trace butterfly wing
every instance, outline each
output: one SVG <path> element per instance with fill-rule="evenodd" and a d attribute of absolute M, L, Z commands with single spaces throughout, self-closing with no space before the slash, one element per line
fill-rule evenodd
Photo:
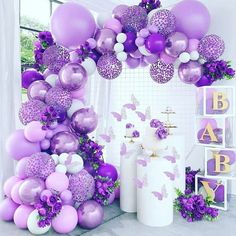
<path fill-rule="evenodd" d="M 114 140 L 115 139 L 115 135 L 112 127 L 110 127 L 108 131 L 109 137 L 110 135 L 111 140 Z"/>
<path fill-rule="evenodd" d="M 177 164 L 174 168 L 174 173 L 177 178 L 181 177 L 180 176 L 180 174 L 179 169 Z"/>
<path fill-rule="evenodd" d="M 137 162 L 137 164 L 142 165 L 140 166 L 146 167 L 147 166 L 147 162 L 146 161 L 142 159 L 138 159 Z"/>
<path fill-rule="evenodd" d="M 166 171 L 163 173 L 169 178 L 170 178 L 171 181 L 174 181 L 175 179 L 175 175 L 173 173 Z"/>
<path fill-rule="evenodd" d="M 133 111 L 136 110 L 136 105 L 134 104 L 126 104 L 122 107 L 124 107 L 128 109 L 133 110 Z"/>
<path fill-rule="evenodd" d="M 161 191 L 162 191 L 162 195 L 165 199 L 166 197 L 167 199 L 168 195 L 166 188 L 166 185 L 163 185 Z"/>
<path fill-rule="evenodd" d="M 145 115 L 147 120 L 151 120 L 151 110 L 150 106 L 146 108 Z"/>
<path fill-rule="evenodd" d="M 160 192 L 154 191 L 152 193 L 159 201 L 163 200 L 163 196 Z"/>
<path fill-rule="evenodd" d="M 144 115 L 142 112 L 136 111 L 136 113 L 141 120 L 141 121 L 145 121 L 146 119 L 145 113 Z"/>
<path fill-rule="evenodd" d="M 105 142 L 110 143 L 111 141 L 111 137 L 105 134 L 102 134 L 98 136 L 101 137 Z"/>
<path fill-rule="evenodd" d="M 165 156 L 164 158 L 172 163 L 176 163 L 176 158 L 173 156 Z"/>
<path fill-rule="evenodd" d="M 127 154 L 127 148 L 125 143 L 123 143 L 121 144 L 120 155 L 123 156 Z"/>
<path fill-rule="evenodd" d="M 143 187 L 143 182 L 137 178 L 136 180 L 135 178 L 135 181 L 137 188 L 142 189 Z"/>
<path fill-rule="evenodd" d="M 132 103 L 136 106 L 139 106 L 141 104 L 139 102 L 133 94 L 131 95 L 131 99 Z"/>
<path fill-rule="evenodd" d="M 175 147 L 173 147 L 172 152 L 174 157 L 175 155 L 176 159 L 180 159 L 180 156 L 177 151 Z"/>
<path fill-rule="evenodd" d="M 122 119 L 126 120 L 127 118 L 126 108 L 125 110 L 124 106 L 121 110 L 121 119 Z"/>
<path fill-rule="evenodd" d="M 116 120 L 120 122 L 122 119 L 122 117 L 119 113 L 115 112 L 111 112 L 111 113 Z"/>

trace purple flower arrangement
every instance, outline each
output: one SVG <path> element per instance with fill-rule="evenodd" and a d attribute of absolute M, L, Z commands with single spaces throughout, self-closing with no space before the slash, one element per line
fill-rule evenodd
<path fill-rule="evenodd" d="M 47 106 L 41 115 L 41 121 L 43 125 L 43 129 L 45 130 L 49 128 L 50 128 L 50 126 L 56 122 L 59 117 L 59 115 L 57 111 L 51 106 Z"/>
<path fill-rule="evenodd" d="M 153 10 L 161 7 L 161 3 L 160 0 L 142 0 L 139 4 L 139 6 L 145 9 L 146 9 L 147 13 L 148 13 Z"/>
<path fill-rule="evenodd" d="M 126 129 L 134 128 L 134 125 L 130 123 L 127 123 L 126 125 Z"/>
<path fill-rule="evenodd" d="M 85 59 L 89 57 L 95 60 L 96 58 L 96 56 L 93 51 L 88 42 L 84 42 L 86 43 L 82 45 L 77 49 L 74 51 L 77 53 L 78 57 L 78 63 L 82 63 Z"/>
<path fill-rule="evenodd" d="M 187 195 L 192 194 L 195 190 L 195 178 L 196 174 L 200 172 L 200 169 L 196 170 L 191 170 L 191 167 L 186 167 L 185 171 L 186 185 L 185 194 Z"/>
<path fill-rule="evenodd" d="M 42 228 L 50 225 L 53 218 L 57 216 L 60 212 L 62 208 L 62 202 L 59 196 L 55 194 L 50 195 L 52 196 L 47 196 L 45 195 L 41 196 L 39 201 L 35 204 L 35 207 L 38 211 L 39 217 L 38 226 Z"/>
<path fill-rule="evenodd" d="M 133 130 L 132 136 L 133 138 L 137 138 L 141 136 L 140 135 L 139 131 L 135 130 L 134 132 Z"/>
<path fill-rule="evenodd" d="M 166 139 L 169 134 L 168 129 L 164 126 L 163 122 L 162 122 L 157 119 L 152 119 L 150 123 L 150 127 L 154 128 L 156 129 L 155 136 L 158 139 Z"/>

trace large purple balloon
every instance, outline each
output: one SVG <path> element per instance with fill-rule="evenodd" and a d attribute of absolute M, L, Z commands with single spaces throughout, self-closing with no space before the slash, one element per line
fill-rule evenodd
<path fill-rule="evenodd" d="M 69 132 L 63 132 L 65 131 L 57 133 L 52 137 L 51 141 L 51 145 L 50 148 L 52 152 L 52 153 L 60 155 L 61 153 L 65 153 L 76 152 L 79 144 L 77 139 L 76 136 Z"/>
<path fill-rule="evenodd" d="M 176 19 L 176 31 L 182 32 L 186 34 L 189 38 L 197 39 L 201 39 L 208 31 L 210 24 L 211 18 L 207 8 L 201 2 L 193 0 L 184 0 L 179 3 L 175 5 L 171 11 L 175 15 Z"/>
<path fill-rule="evenodd" d="M 113 51 L 115 43 L 116 43 L 116 35 L 114 31 L 110 29 L 100 29 L 102 30 L 98 30 L 95 36 L 95 38 L 97 42 L 97 48 L 96 46 L 97 51 L 103 54 L 108 53 Z"/>
<path fill-rule="evenodd" d="M 61 84 L 63 88 L 68 90 L 71 91 L 83 88 L 87 81 L 87 75 L 86 71 L 80 64 L 74 63 L 68 63 L 60 70 L 59 75 L 59 79 Z"/>
<path fill-rule="evenodd" d="M 182 82 L 189 84 L 194 84 L 198 82 L 202 76 L 203 74 L 203 70 L 202 66 L 199 62 L 195 61 L 189 61 L 188 63 L 184 63 L 180 64 L 178 72 L 180 78 Z"/>
<path fill-rule="evenodd" d="M 51 87 L 51 85 L 45 81 L 43 80 L 38 80 L 40 81 L 35 81 L 29 86 L 27 91 L 27 95 L 29 99 L 35 99 L 43 101 L 45 100 L 45 96 L 47 92 Z"/>
<path fill-rule="evenodd" d="M 40 198 L 40 194 L 45 188 L 45 186 L 44 181 L 38 178 L 29 178 L 25 180 L 24 180 L 19 189 L 19 195 L 22 202 L 26 205 L 34 205 L 35 202 Z"/>
<path fill-rule="evenodd" d="M 154 54 L 155 53 L 159 53 L 163 51 L 165 47 L 165 40 L 164 36 L 160 35 L 162 34 L 156 33 L 154 33 L 149 36 L 148 37 L 145 42 L 145 46 L 147 50 Z"/>
<path fill-rule="evenodd" d="M 78 209 L 78 223 L 80 227 L 87 229 L 92 229 L 96 227 L 102 223 L 104 215 L 104 212 L 102 206 L 95 201 L 93 200 L 89 200 L 80 205 L 80 206 Z"/>
<path fill-rule="evenodd" d="M 106 163 L 102 164 L 99 168 L 97 173 L 99 173 L 97 174 L 103 177 L 107 177 L 110 178 L 114 181 L 116 181 L 118 177 L 118 174 L 116 169 L 113 165 Z"/>
<path fill-rule="evenodd" d="M 71 126 L 73 130 L 77 133 L 81 134 L 85 134 L 93 132 L 96 129 L 98 121 L 97 115 L 92 108 L 84 108 L 80 109 L 73 114 L 71 118 Z"/>
<path fill-rule="evenodd" d="M 44 80 L 44 78 L 42 74 L 34 69 L 28 69 L 22 73 L 22 87 L 26 89 L 28 89 L 29 85 L 35 81 L 40 80 Z"/>
<path fill-rule="evenodd" d="M 177 57 L 183 52 L 187 49 L 188 45 L 188 39 L 186 35 L 180 32 L 174 32 L 176 33 L 172 33 L 167 39 L 166 42 L 166 46 L 165 50 L 166 54 L 172 57 Z"/>
<path fill-rule="evenodd" d="M 135 52 L 138 48 L 135 43 L 136 38 L 137 38 L 135 33 L 133 32 L 127 32 L 126 34 L 127 38 L 125 42 L 123 43 L 124 47 L 124 50 L 129 53 Z"/>
<path fill-rule="evenodd" d="M 82 44 L 84 44 L 87 39 L 93 37 L 96 28 L 96 24 L 94 19 L 91 13 L 84 7 L 74 2 L 67 2 L 57 7 L 52 16 L 51 21 L 51 31 L 55 40 L 58 44 L 71 49 L 75 49 Z"/>

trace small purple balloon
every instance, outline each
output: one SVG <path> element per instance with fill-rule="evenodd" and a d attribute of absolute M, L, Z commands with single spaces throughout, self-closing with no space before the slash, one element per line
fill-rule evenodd
<path fill-rule="evenodd" d="M 98 123 L 98 119 L 97 115 L 92 108 L 83 108 L 81 109 L 80 109 L 73 114 L 71 118 L 71 126 L 73 130 L 77 133 L 82 134 L 87 134 L 93 132 L 96 128 Z"/>
<path fill-rule="evenodd" d="M 130 69 L 134 69 L 138 67 L 140 64 L 140 59 L 138 58 L 134 58 L 130 56 L 129 55 L 126 61 L 126 63 Z"/>
<path fill-rule="evenodd" d="M 87 75 L 86 71 L 80 64 L 74 63 L 68 63 L 60 70 L 59 75 L 59 79 L 62 87 L 67 90 L 72 91 L 80 89 L 84 87 L 87 81 Z"/>
<path fill-rule="evenodd" d="M 27 95 L 29 99 L 35 99 L 43 101 L 45 100 L 45 96 L 47 92 L 51 87 L 51 85 L 45 81 L 41 80 L 37 81 L 35 81 L 29 86 L 27 91 Z"/>
<path fill-rule="evenodd" d="M 31 83 L 35 82 L 33 81 L 44 80 L 44 78 L 42 74 L 36 70 L 32 68 L 33 69 L 28 69 L 23 72 L 22 75 L 22 87 L 26 89 L 28 89 Z"/>
<path fill-rule="evenodd" d="M 109 29 L 113 30 L 116 34 L 118 34 L 122 32 L 122 26 L 119 20 L 118 20 L 114 18 L 109 18 L 111 19 L 108 19 L 105 23 L 103 27 Z"/>
<path fill-rule="evenodd" d="M 50 148 L 52 152 L 52 153 L 60 155 L 62 153 L 66 153 L 75 152 L 79 149 L 78 148 L 79 143 L 75 135 L 69 132 L 62 131 L 62 132 L 57 133 L 52 137 L 51 142 Z"/>
<path fill-rule="evenodd" d="M 133 32 L 127 32 L 126 34 L 127 38 L 125 42 L 123 43 L 125 52 L 130 53 L 135 52 L 138 48 L 135 43 L 136 38 L 137 38 L 135 33 Z"/>
<path fill-rule="evenodd" d="M 215 197 L 214 201 L 218 203 L 221 203 L 225 201 L 226 200 L 224 196 L 225 195 L 224 193 L 225 189 L 223 184 L 221 184 L 217 189 L 215 192 Z"/>
<path fill-rule="evenodd" d="M 194 84 L 198 82 L 202 76 L 203 74 L 203 70 L 202 66 L 199 62 L 195 61 L 190 61 L 187 63 L 181 63 L 178 70 L 178 73 L 181 81 L 187 84 Z"/>
<path fill-rule="evenodd" d="M 116 169 L 113 165 L 106 163 L 102 164 L 98 169 L 97 174 L 103 177 L 107 177 L 113 179 L 111 180 L 116 181 L 118 177 L 118 174 Z"/>
<path fill-rule="evenodd" d="M 212 80 L 207 78 L 207 77 L 203 75 L 200 79 L 199 82 L 198 80 L 196 84 L 195 82 L 195 86 L 197 87 L 210 86 L 211 86 L 213 82 Z"/>
<path fill-rule="evenodd" d="M 40 193 L 45 189 L 45 185 L 44 181 L 38 178 L 29 178 L 25 180 L 24 180 L 19 189 L 19 195 L 22 202 L 26 205 L 34 205 L 34 204 L 40 197 Z"/>
<path fill-rule="evenodd" d="M 98 30 L 95 36 L 95 39 L 97 42 L 96 50 L 102 54 L 110 53 L 114 51 L 114 46 L 116 42 L 116 34 L 113 30 L 109 29 L 100 29 L 102 30 Z"/>
<path fill-rule="evenodd" d="M 120 21 L 122 16 L 127 9 L 129 7 L 126 5 L 119 5 L 113 9 L 112 13 L 114 18 L 115 18 Z"/>
<path fill-rule="evenodd" d="M 166 42 L 166 46 L 165 51 L 168 55 L 173 57 L 177 57 L 183 52 L 187 49 L 188 45 L 188 39 L 186 35 L 180 32 L 174 32 L 167 38 Z"/>
<path fill-rule="evenodd" d="M 149 36 L 148 37 L 145 42 L 145 46 L 148 51 L 154 54 L 159 53 L 160 53 L 164 50 L 165 46 L 165 40 L 164 36 L 159 33 L 154 33 Z"/>
<path fill-rule="evenodd" d="M 87 229 L 92 229 L 96 227 L 102 223 L 104 215 L 104 212 L 102 206 L 95 201 L 93 200 L 89 200 L 83 203 L 82 203 L 78 209 L 78 223 L 80 227 Z"/>
<path fill-rule="evenodd" d="M 144 61 L 149 64 L 153 64 L 157 62 L 158 60 L 158 55 L 154 54 L 153 54 L 149 56 L 144 56 Z"/>

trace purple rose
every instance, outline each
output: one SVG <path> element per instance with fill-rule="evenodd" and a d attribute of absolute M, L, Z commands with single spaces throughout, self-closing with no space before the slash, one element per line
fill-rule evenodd
<path fill-rule="evenodd" d="M 159 128 L 157 127 L 163 126 L 163 123 L 157 119 L 152 119 L 150 122 L 150 127 L 155 128 Z"/>
<path fill-rule="evenodd" d="M 166 139 L 168 135 L 168 130 L 164 127 L 160 127 L 162 128 L 158 128 L 155 133 L 156 137 L 159 139 Z"/>
<path fill-rule="evenodd" d="M 132 137 L 136 138 L 140 137 L 140 133 L 136 130 L 134 132 L 133 130 Z"/>

